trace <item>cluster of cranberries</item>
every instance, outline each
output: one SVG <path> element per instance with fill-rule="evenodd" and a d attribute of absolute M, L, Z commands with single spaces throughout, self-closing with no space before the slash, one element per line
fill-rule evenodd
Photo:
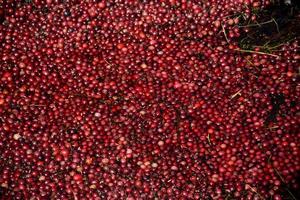
<path fill-rule="evenodd" d="M 299 125 L 299 104 L 300 88 L 298 84 L 299 50 L 298 41 L 294 40 L 279 46 L 272 54 L 262 53 L 259 48 L 243 53 L 235 40 L 243 31 L 239 26 L 241 20 L 249 19 L 255 21 L 254 12 L 271 4 L 269 0 L 145 1 L 50 0 L 16 1 L 8 0 L 0 3 L 0 180 L 0 199 L 81 199 L 203 199 L 270 199 L 282 200 L 282 187 L 297 188 L 296 176 L 300 169 L 299 144 L 300 140 Z"/>

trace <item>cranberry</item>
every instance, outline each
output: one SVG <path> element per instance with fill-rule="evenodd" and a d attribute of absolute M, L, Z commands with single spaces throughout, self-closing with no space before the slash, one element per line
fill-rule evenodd
<path fill-rule="evenodd" d="M 278 46 L 274 52 L 263 52 L 264 47 L 257 47 L 252 50 L 245 50 L 239 44 L 242 35 L 251 33 L 252 25 L 256 26 L 260 18 L 257 12 L 266 8 L 273 1 L 265 0 L 154 1 L 97 1 L 43 0 L 25 1 L 5 0 L 0 6 L 0 192 L 4 199 L 209 199 L 285 199 L 281 190 L 286 184 L 297 189 L 296 176 L 300 169 L 299 160 L 299 108 L 298 65 L 300 57 L 297 53 L 300 41 L 296 39 Z"/>

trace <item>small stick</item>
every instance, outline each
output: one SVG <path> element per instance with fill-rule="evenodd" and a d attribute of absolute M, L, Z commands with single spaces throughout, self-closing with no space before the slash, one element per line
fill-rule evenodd
<path fill-rule="evenodd" d="M 279 126 L 274 126 L 266 128 L 270 130 L 279 128 Z"/>
<path fill-rule="evenodd" d="M 250 59 L 245 58 L 248 64 L 253 65 L 251 66 L 255 66 L 254 63 L 249 60 Z"/>
<path fill-rule="evenodd" d="M 253 187 L 248 184 L 247 184 L 253 192 L 254 192 L 261 198 L 259 199 L 265 200 L 265 198 L 260 195 Z"/>
<path fill-rule="evenodd" d="M 274 22 L 272 18 L 271 20 L 265 22 L 259 23 L 257 22 L 256 24 L 252 24 L 241 26 L 237 26 L 241 28 L 248 27 L 252 27 L 259 26 Z"/>
<path fill-rule="evenodd" d="M 32 104 L 29 106 L 36 107 L 46 107 L 46 105 Z"/>
<path fill-rule="evenodd" d="M 207 138 L 209 145 L 211 145 L 210 136 L 208 133 Z"/>
<path fill-rule="evenodd" d="M 274 18 L 272 18 L 272 20 L 275 24 L 278 32 L 279 34 L 280 32 L 278 24 Z"/>
<path fill-rule="evenodd" d="M 282 176 L 281 175 L 279 171 L 274 167 L 272 168 L 274 169 L 276 173 L 279 177 L 282 182 L 286 184 L 286 182 Z M 294 200 L 298 200 L 296 198 L 292 193 L 286 186 L 285 188 L 286 190 L 290 195 L 293 199 Z"/>
<path fill-rule="evenodd" d="M 105 58 L 104 61 L 110 66 L 113 64 L 109 63 Z"/>
<path fill-rule="evenodd" d="M 283 51 L 281 50 L 273 50 L 281 46 L 286 45 L 288 45 L 286 44 L 296 39 L 294 38 L 289 40 L 288 40 L 277 45 L 268 47 L 267 45 L 271 42 L 269 41 L 265 44 L 262 46 L 257 45 L 259 46 L 253 46 L 255 47 L 264 48 L 268 50 L 268 51 L 272 51 L 270 50 L 275 51 Z"/>
<path fill-rule="evenodd" d="M 239 91 L 232 95 L 230 99 L 232 99 L 236 97 L 237 95 L 241 95 L 241 90 L 239 90 Z"/>
<path fill-rule="evenodd" d="M 274 167 L 274 169 L 276 173 L 279 177 L 283 183 L 287 183 L 285 181 L 277 169 Z"/>
<path fill-rule="evenodd" d="M 224 33 L 225 38 L 227 42 L 228 44 L 229 42 L 224 26 L 222 25 L 224 24 L 221 24 L 223 33 Z"/>
<path fill-rule="evenodd" d="M 268 53 L 261 52 L 250 50 L 236 49 L 233 50 L 242 52 L 251 53 L 255 53 L 263 55 L 269 55 L 270 56 L 279 58 L 280 56 Z"/>
<path fill-rule="evenodd" d="M 275 49 L 281 46 L 286 45 L 288 45 L 286 44 L 296 39 L 294 38 L 292 39 L 291 39 L 278 45 L 268 48 L 271 49 Z"/>

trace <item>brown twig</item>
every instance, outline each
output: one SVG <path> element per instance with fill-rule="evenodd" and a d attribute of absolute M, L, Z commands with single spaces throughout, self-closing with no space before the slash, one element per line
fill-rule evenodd
<path fill-rule="evenodd" d="M 227 42 L 228 44 L 229 42 L 229 40 L 227 36 L 226 31 L 223 25 L 224 24 L 221 24 L 223 33 L 224 33 L 225 38 Z"/>
<path fill-rule="evenodd" d="M 260 199 L 265 200 L 265 198 L 257 192 L 257 190 L 253 188 L 253 187 L 248 184 L 247 184 L 252 191 L 256 193 L 259 197 Z"/>
<path fill-rule="evenodd" d="M 254 53 L 264 55 L 268 55 L 274 57 L 279 58 L 280 56 L 273 54 L 262 52 L 250 50 L 240 49 L 233 49 L 236 51 L 248 53 Z"/>

